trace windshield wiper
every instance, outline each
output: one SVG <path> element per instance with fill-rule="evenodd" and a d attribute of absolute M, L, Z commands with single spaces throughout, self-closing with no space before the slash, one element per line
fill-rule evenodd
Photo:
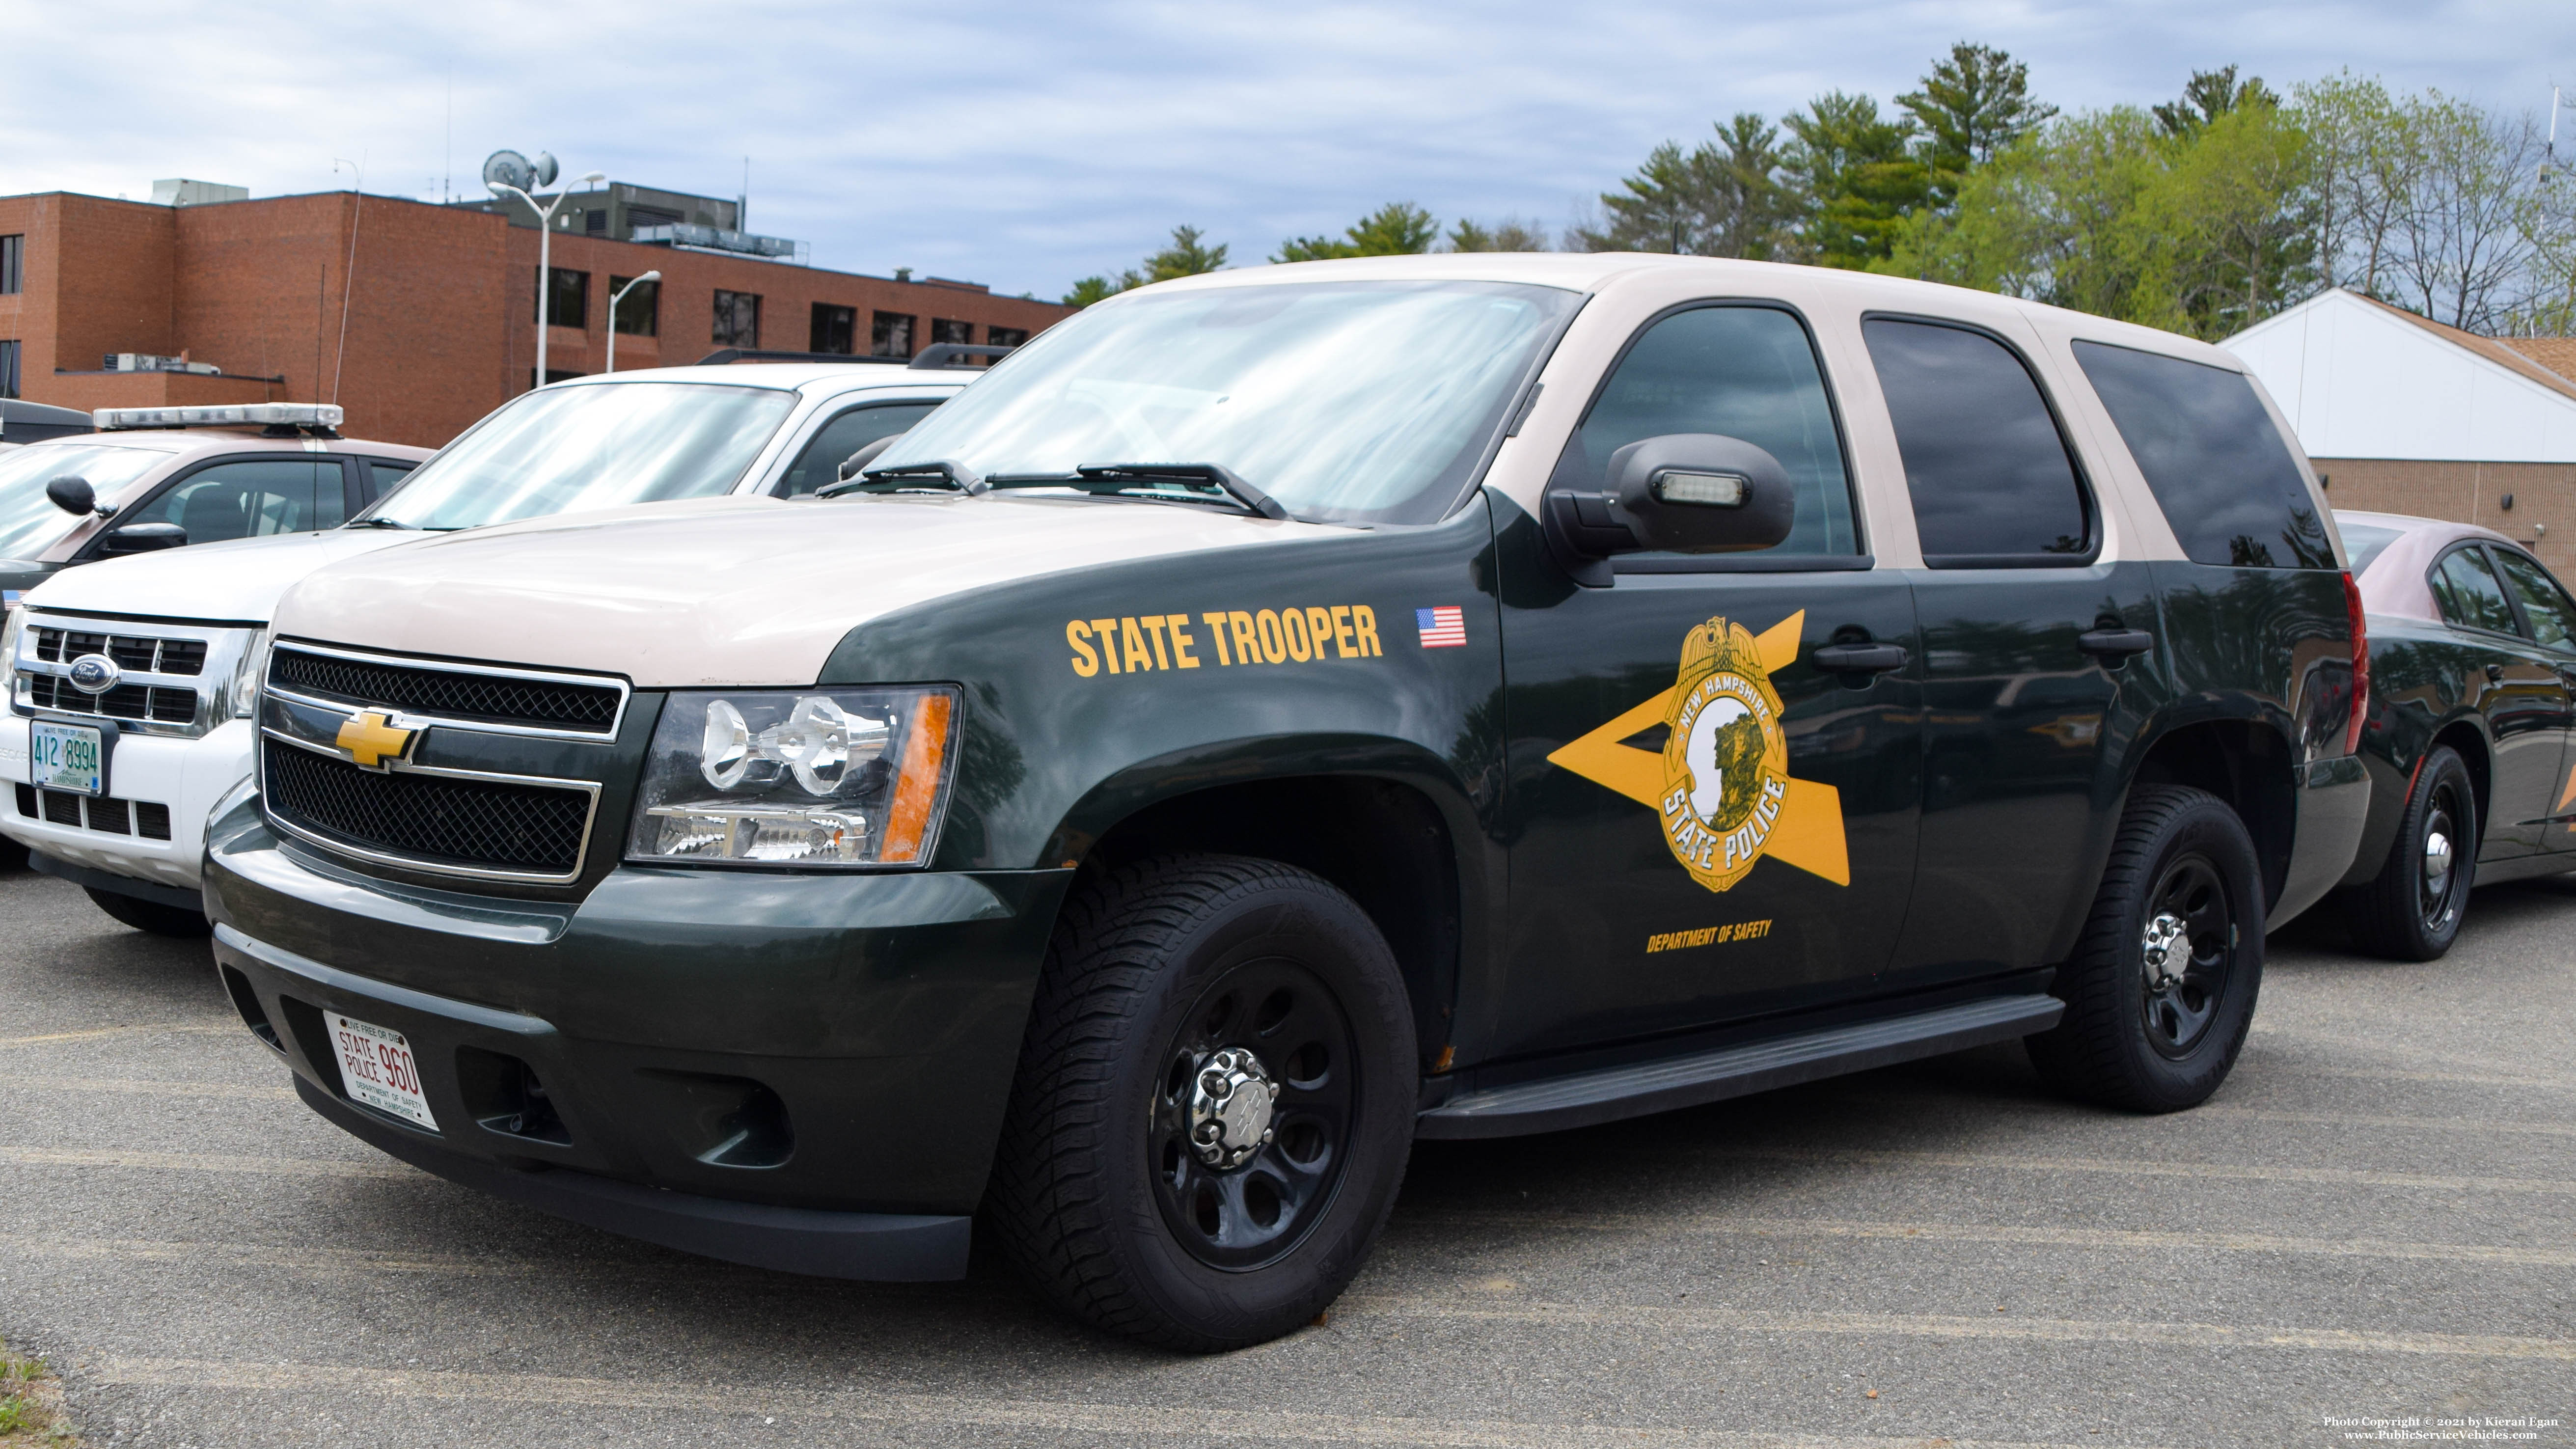
<path fill-rule="evenodd" d="M 1155 501 L 1234 504 L 1255 515 L 1279 521 L 1294 521 L 1284 506 L 1219 463 L 1120 463 L 1079 466 L 1067 474 L 995 475 L 988 483 L 997 487 L 1071 487 L 1094 495 L 1141 497 Z M 1174 485 L 1193 485 L 1204 491 L 1194 493 L 1167 491 Z"/>
<path fill-rule="evenodd" d="M 857 491 L 890 491 L 927 486 L 942 486 L 969 496 L 979 496 L 990 487 L 983 477 L 961 462 L 949 458 L 866 470 L 854 477 L 823 485 L 814 490 L 814 497 L 826 498 Z"/>
<path fill-rule="evenodd" d="M 370 516 L 350 521 L 346 526 L 352 528 L 383 528 L 409 530 L 416 527 L 388 517 L 378 516 Z"/>

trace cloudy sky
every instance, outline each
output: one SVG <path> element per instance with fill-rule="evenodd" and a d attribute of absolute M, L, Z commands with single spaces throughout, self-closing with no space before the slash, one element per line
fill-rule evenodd
<path fill-rule="evenodd" d="M 751 229 L 810 242 L 816 265 L 883 274 L 898 266 L 1052 297 L 1080 275 L 1131 265 L 1179 222 L 1195 223 L 1254 263 L 1291 235 L 1334 231 L 1385 200 L 1415 200 L 1444 218 L 1524 216 L 1558 227 L 1664 138 L 1693 139 L 1737 109 L 1775 115 L 1835 86 L 1891 98 L 1958 38 L 1997 45 L 2030 62 L 2035 90 L 2066 109 L 2169 98 L 2195 67 L 2235 62 L 2279 85 L 2344 69 L 2541 114 L 2554 81 L 2576 90 L 2576 7 L 2563 0 L 2488 0 L 2484 3 L 1996 0 L 1967 4 L 1624 0 L 1378 5 L 1092 0 L 1088 4 L 670 3 L 211 5 L 0 0 L 0 194 L 63 189 L 147 198 L 153 178 L 186 175 L 279 195 L 348 185 L 362 161 L 367 192 L 434 199 L 446 183 L 466 192 L 492 149 L 552 150 L 570 170 L 709 195 L 737 192 L 748 156 Z"/>

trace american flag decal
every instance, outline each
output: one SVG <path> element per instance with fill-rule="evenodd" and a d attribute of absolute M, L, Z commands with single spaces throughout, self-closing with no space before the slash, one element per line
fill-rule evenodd
<path fill-rule="evenodd" d="M 1462 647 L 1467 643 L 1461 606 L 1417 608 L 1416 612 L 1421 648 Z"/>

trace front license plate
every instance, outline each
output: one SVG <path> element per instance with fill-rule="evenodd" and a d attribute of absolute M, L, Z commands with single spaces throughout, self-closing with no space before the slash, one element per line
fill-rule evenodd
<path fill-rule="evenodd" d="M 32 783 L 43 788 L 80 793 L 95 796 L 103 793 L 103 754 L 101 730 L 34 720 L 31 724 L 30 757 Z"/>
<path fill-rule="evenodd" d="M 436 1131 L 437 1125 L 422 1092 L 414 1056 L 405 1038 L 398 1032 L 331 1012 L 328 1017 L 339 1059 L 345 1090 L 353 1100 Z"/>

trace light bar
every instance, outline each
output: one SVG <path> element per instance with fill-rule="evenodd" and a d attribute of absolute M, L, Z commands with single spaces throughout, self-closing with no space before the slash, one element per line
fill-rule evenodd
<path fill-rule="evenodd" d="M 344 419 L 344 409 L 336 404 L 271 403 L 258 404 L 107 408 L 93 410 L 94 427 L 102 431 L 129 429 L 235 425 L 298 426 L 337 429 Z"/>

